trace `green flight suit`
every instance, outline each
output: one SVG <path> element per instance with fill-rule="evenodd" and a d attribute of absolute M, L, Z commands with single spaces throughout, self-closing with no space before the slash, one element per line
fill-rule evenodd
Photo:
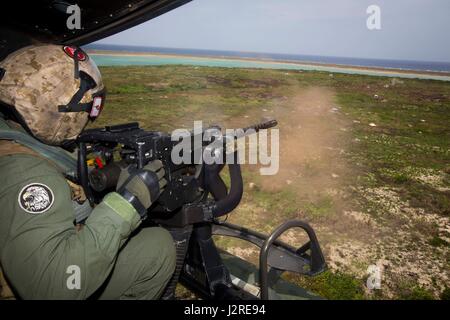
<path fill-rule="evenodd" d="M 0 155 L 0 265 L 8 281 L 18 295 L 25 299 L 85 299 L 91 296 L 102 299 L 158 299 L 175 269 L 175 251 L 172 238 L 168 232 L 161 228 L 144 228 L 130 237 L 131 234 L 139 224 L 139 216 L 133 207 L 117 193 L 113 192 L 107 195 L 102 202 L 95 207 L 81 230 L 77 231 L 74 226 L 74 212 L 70 187 L 62 174 L 48 160 L 27 154 Z"/>

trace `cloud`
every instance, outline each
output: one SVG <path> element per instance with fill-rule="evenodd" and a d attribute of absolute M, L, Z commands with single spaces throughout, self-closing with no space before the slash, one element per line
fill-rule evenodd
<path fill-rule="evenodd" d="M 450 31 L 450 20 L 448 16 L 450 9 L 450 1 L 445 0 L 280 0 L 196 0 L 153 20 L 102 41 L 104 43 L 226 50 L 272 52 L 285 53 L 396 59 L 450 61 L 450 42 L 446 40 Z M 372 4 L 380 5 L 382 20 L 382 31 L 369 31 L 366 27 L 367 7 Z"/>

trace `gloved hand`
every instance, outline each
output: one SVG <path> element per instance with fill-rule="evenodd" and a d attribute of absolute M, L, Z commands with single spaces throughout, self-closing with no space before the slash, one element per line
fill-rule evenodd
<path fill-rule="evenodd" d="M 132 204 L 143 220 L 147 219 L 147 210 L 163 191 L 167 183 L 167 182 L 164 178 L 165 173 L 162 162 L 159 160 L 154 160 L 146 165 L 141 170 L 131 165 L 121 171 L 118 181 L 116 191 L 125 199 Z"/>

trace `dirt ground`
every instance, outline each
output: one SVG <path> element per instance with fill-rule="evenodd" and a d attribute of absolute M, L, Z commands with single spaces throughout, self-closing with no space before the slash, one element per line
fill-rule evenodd
<path fill-rule="evenodd" d="M 408 286 L 410 282 L 415 283 L 438 295 L 449 282 L 450 268 L 446 259 L 448 248 L 435 248 L 428 243 L 429 235 L 428 231 L 437 224 L 444 237 L 450 230 L 449 219 L 434 213 L 411 207 L 408 202 L 402 201 L 394 189 L 386 188 L 363 188 L 352 185 L 359 170 L 346 156 L 349 145 L 356 142 L 349 134 L 351 123 L 336 102 L 334 93 L 331 89 L 318 87 L 300 88 L 298 93 L 286 103 L 291 108 L 277 107 L 267 112 L 276 114 L 281 129 L 280 136 L 280 170 L 276 176 L 261 176 L 258 183 L 250 182 L 250 187 L 256 187 L 265 192 L 278 192 L 288 187 L 299 201 L 307 204 L 316 203 L 309 211 L 299 207 L 296 215 L 289 217 L 307 220 L 314 226 L 325 254 L 328 266 L 331 270 L 352 274 L 363 282 L 368 276 L 368 266 L 373 265 L 380 267 L 382 279 L 382 290 L 377 292 L 366 289 L 366 297 L 376 295 L 392 299 L 401 286 Z M 254 248 L 230 247 L 231 252 L 244 258 L 254 258 L 257 252 Z M 355 193 L 374 204 L 375 210 L 363 208 L 353 201 Z M 283 236 L 283 240 L 295 244 L 304 237 L 296 231 L 289 231 Z M 244 201 L 245 211 L 258 211 L 258 204 Z M 432 181 L 437 178 L 427 177 Z"/>
<path fill-rule="evenodd" d="M 167 131 L 182 127 L 191 128 L 194 120 L 202 120 L 207 124 L 218 124 L 225 128 L 240 128 L 259 122 L 264 116 L 278 119 L 280 134 L 280 170 L 276 176 L 261 176 L 257 166 L 243 165 L 242 172 L 245 184 L 242 202 L 227 219 L 231 222 L 268 234 L 288 218 L 308 221 L 316 230 L 330 270 L 315 278 L 293 278 L 295 282 L 329 299 L 354 299 L 375 298 L 411 299 L 438 298 L 450 295 L 450 143 L 450 86 L 448 82 L 297 71 L 176 66 L 150 67 L 129 67 L 103 67 L 102 71 L 108 91 L 108 105 L 96 126 L 137 120 L 147 129 Z M 237 255 L 257 263 L 258 250 L 234 239 L 220 238 L 216 243 Z M 381 289 L 369 291 L 365 286 L 370 265 L 378 265 L 382 271 Z M 300 231 L 289 231 L 282 238 L 290 243 L 298 246 L 305 238 Z"/>

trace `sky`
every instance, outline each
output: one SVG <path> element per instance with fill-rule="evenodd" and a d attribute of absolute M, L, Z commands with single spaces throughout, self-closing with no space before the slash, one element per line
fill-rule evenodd
<path fill-rule="evenodd" d="M 109 44 L 238 51 L 367 58 L 450 62 L 450 0 L 194 0 L 181 7 L 140 25 L 99 41 L 98 43 Z M 380 30 L 368 30 L 367 21 L 370 15 L 366 12 L 369 5 L 377 5 L 380 9 Z"/>

